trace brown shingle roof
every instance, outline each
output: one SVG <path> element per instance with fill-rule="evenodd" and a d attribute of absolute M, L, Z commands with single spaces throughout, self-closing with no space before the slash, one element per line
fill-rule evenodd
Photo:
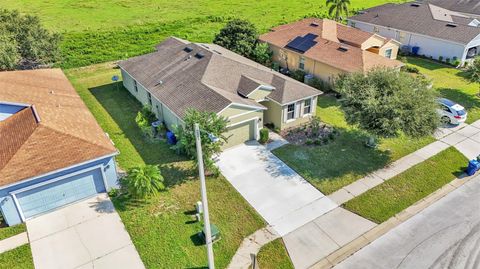
<path fill-rule="evenodd" d="M 60 69 L 42 69 L 27 71 L 0 72 L 0 101 L 33 105 L 39 117 L 40 122 L 36 122 L 34 113 L 31 107 L 23 109 L 0 123 L 0 133 L 4 142 L 0 143 L 1 156 L 7 156 L 9 160 L 1 162 L 0 169 L 0 186 L 10 184 L 27 178 L 36 176 L 100 157 L 116 153 L 117 151 Z"/>
<path fill-rule="evenodd" d="M 307 57 L 334 67 L 347 72 L 362 72 L 367 71 L 374 66 L 397 67 L 404 65 L 396 60 L 389 59 L 368 51 L 364 51 L 359 48 L 363 42 L 374 35 L 351 27 L 335 23 L 324 23 L 325 20 L 309 18 L 289 24 L 276 27 L 270 32 L 260 36 L 260 40 L 281 48 L 286 48 L 287 44 L 297 37 L 309 34 L 314 34 L 319 36 L 315 38 L 316 44 L 302 54 Z M 322 34 L 326 27 L 331 27 L 336 24 L 337 26 L 336 32 L 339 42 L 332 41 L 331 37 L 328 39 L 322 38 Z M 341 47 L 347 48 L 347 50 L 340 50 Z M 329 35 L 334 32 L 330 28 Z"/>
<path fill-rule="evenodd" d="M 270 69 L 214 44 L 201 44 L 191 43 L 175 38 L 170 38 L 156 46 L 156 52 L 122 61 L 119 66 L 128 73 L 177 115 L 182 118 L 189 107 L 202 111 L 219 112 L 231 104 L 238 104 L 263 109 L 262 105 L 239 94 L 239 90 L 244 93 L 251 92 L 261 84 L 271 85 L 276 87 L 268 97 L 281 104 L 294 101 L 290 98 L 297 97 L 304 98 L 321 94 L 321 92 L 309 86 L 294 80 Z M 277 87 L 271 83 L 278 80 L 285 82 L 277 83 Z M 256 83 L 245 83 L 246 76 L 251 81 Z M 184 51 L 187 46 L 191 51 Z M 196 57 L 200 53 L 202 57 Z"/>
<path fill-rule="evenodd" d="M 387 4 L 367 9 L 357 15 L 350 18 L 351 20 L 364 22 L 368 23 L 410 32 L 452 41 L 463 44 L 467 44 L 480 34 L 480 28 L 467 25 L 467 21 L 461 20 L 457 18 L 455 20 L 457 24 L 456 27 L 447 27 L 448 21 L 436 19 L 434 17 L 438 18 L 438 7 L 427 3 L 423 3 L 415 5 L 411 3 L 405 3 L 403 4 Z M 447 10 L 442 17 L 450 17 L 453 15 L 448 13 L 452 13 Z"/>
<path fill-rule="evenodd" d="M 476 0 L 428 0 L 428 2 L 441 7 L 451 10 L 468 14 L 472 14 L 480 16 L 480 1 Z"/>

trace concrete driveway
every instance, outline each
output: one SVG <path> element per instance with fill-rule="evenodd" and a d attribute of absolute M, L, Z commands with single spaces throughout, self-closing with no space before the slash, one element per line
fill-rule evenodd
<path fill-rule="evenodd" d="M 289 233 L 333 209 L 338 206 L 270 152 L 266 147 L 254 142 L 250 142 L 225 151 L 221 155 L 217 163 L 222 173 L 227 179 L 239 192 L 273 228 L 281 237 Z"/>
<path fill-rule="evenodd" d="M 480 175 L 469 182 L 452 192 L 421 212 L 392 230 L 335 267 L 337 269 L 344 269 L 353 268 L 357 269 L 396 268 L 404 269 L 415 268 L 430 268 L 434 269 L 449 268 L 458 268 L 473 269 L 480 268 Z"/>
<path fill-rule="evenodd" d="M 102 194 L 97 196 L 68 206 L 50 213 L 31 219 L 26 222 L 34 263 L 36 269 L 72 269 L 103 268 L 130 269 L 145 268 L 120 218 L 106 194 Z"/>

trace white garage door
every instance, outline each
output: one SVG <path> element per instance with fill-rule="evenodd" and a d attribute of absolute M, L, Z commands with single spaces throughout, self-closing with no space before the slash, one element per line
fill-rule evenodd
<path fill-rule="evenodd" d="M 51 211 L 57 208 L 94 195 L 98 193 L 105 192 L 106 189 L 103 182 L 102 174 L 100 168 L 86 172 L 51 183 L 43 185 L 28 187 L 27 190 L 19 192 L 16 195 L 20 209 L 22 212 L 25 219 L 27 219 L 37 215 Z"/>

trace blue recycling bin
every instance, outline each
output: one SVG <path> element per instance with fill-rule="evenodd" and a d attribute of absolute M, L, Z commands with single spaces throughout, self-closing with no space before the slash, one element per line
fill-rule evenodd
<path fill-rule="evenodd" d="M 480 168 L 480 162 L 479 162 L 476 160 L 470 160 L 468 166 L 466 170 L 467 175 L 470 176 L 474 175 L 476 171 L 478 171 Z"/>
<path fill-rule="evenodd" d="M 412 48 L 412 54 L 414 55 L 418 55 L 420 48 L 421 47 L 415 46 L 413 47 Z"/>
<path fill-rule="evenodd" d="M 173 132 L 171 131 L 167 131 L 166 135 L 167 141 L 168 144 L 175 145 L 177 142 L 177 140 Z"/>

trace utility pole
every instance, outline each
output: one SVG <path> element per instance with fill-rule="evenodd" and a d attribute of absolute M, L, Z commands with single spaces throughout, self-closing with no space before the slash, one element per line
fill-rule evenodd
<path fill-rule="evenodd" d="M 208 265 L 209 269 L 213 269 L 215 268 L 214 264 L 214 260 L 213 245 L 211 231 L 209 216 L 208 204 L 205 179 L 204 168 L 203 156 L 201 142 L 199 123 L 195 123 L 194 126 L 197 154 L 198 167 L 199 171 L 201 189 L 202 203 L 203 207 L 204 223 L 205 238 L 207 249 L 208 261 Z"/>

